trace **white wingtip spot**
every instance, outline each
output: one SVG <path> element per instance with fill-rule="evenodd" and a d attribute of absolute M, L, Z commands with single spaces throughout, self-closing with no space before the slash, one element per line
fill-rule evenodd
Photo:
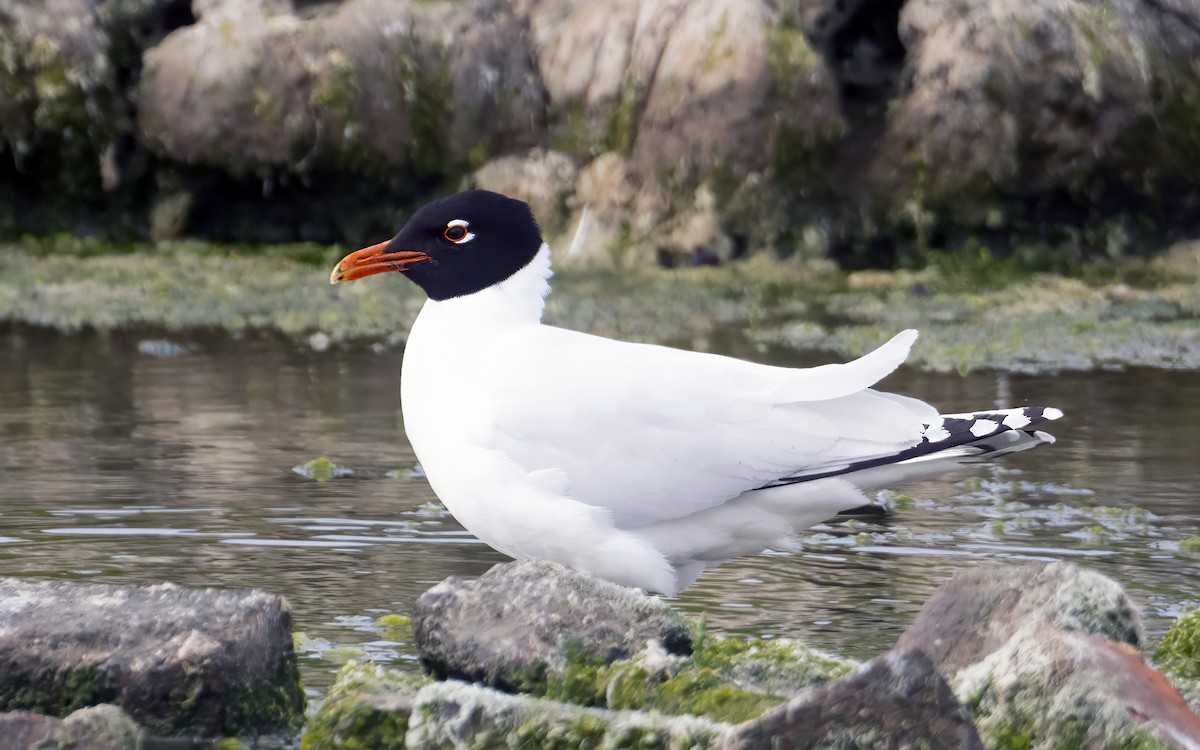
<path fill-rule="evenodd" d="M 971 426 L 970 430 L 971 434 L 977 437 L 982 437 L 991 434 L 1000 428 L 1000 424 L 994 420 L 988 419 L 979 419 Z"/>
<path fill-rule="evenodd" d="M 1051 434 L 1041 431 L 1033 431 L 1033 436 L 1047 444 L 1052 444 L 1056 442 L 1056 439 Z"/>
<path fill-rule="evenodd" d="M 1064 413 L 1060 409 L 1053 407 L 1048 407 L 1043 410 L 1043 417 L 1047 420 L 1057 420 L 1064 416 Z"/>
<path fill-rule="evenodd" d="M 1011 429 L 1016 430 L 1025 427 L 1031 422 L 1030 418 L 1021 412 L 1014 412 L 1007 415 L 1003 421 L 1003 425 Z"/>

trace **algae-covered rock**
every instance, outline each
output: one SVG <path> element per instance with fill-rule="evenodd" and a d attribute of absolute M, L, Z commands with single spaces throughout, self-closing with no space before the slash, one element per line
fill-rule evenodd
<path fill-rule="evenodd" d="M 429 678 L 400 672 L 369 663 L 350 662 L 340 670 L 334 684 L 317 713 L 309 719 L 301 740 L 301 750 L 351 750 L 356 748 L 378 750 L 403 748 L 415 697 L 418 691 L 430 682 Z"/>
<path fill-rule="evenodd" d="M 519 561 L 495 566 L 478 579 L 449 578 L 422 594 L 415 603 L 413 617 L 415 644 L 422 661 L 436 676 L 471 680 L 513 691 L 544 692 L 548 680 L 564 675 L 574 665 L 601 665 L 633 656 L 653 641 L 661 644 L 668 654 L 686 654 L 692 649 L 689 625 L 664 602 L 637 591 L 579 574 L 557 564 L 535 561 Z"/>
<path fill-rule="evenodd" d="M 674 750 L 711 747 L 728 731 L 729 725 L 693 716 L 665 716 L 651 712 L 611 711 L 580 707 L 544 699 L 510 695 L 486 688 L 455 681 L 431 684 L 418 693 L 408 733 L 408 747 L 435 748 L 485 747 L 512 748 L 558 748 L 572 750 L 583 747 L 608 748 L 662 748 Z"/>
<path fill-rule="evenodd" d="M 1152 660 L 1155 666 L 1162 670 L 1184 696 L 1194 712 L 1200 713 L 1200 610 L 1193 610 L 1180 618 L 1174 623 L 1152 653 Z"/>
<path fill-rule="evenodd" d="M 984 748 L 970 717 L 923 653 L 893 651 L 869 662 L 840 681 L 804 692 L 787 703 L 755 719 L 738 725 L 719 747 L 724 749 L 774 747 L 815 748 L 915 747 L 936 748 Z"/>
<path fill-rule="evenodd" d="M 1189 679 L 1200 679 L 1200 610 L 1194 610 L 1179 618 L 1171 627 L 1157 646 L 1152 654 L 1155 664 L 1165 671 Z"/>
<path fill-rule="evenodd" d="M 304 703 L 290 631 L 290 611 L 281 597 L 259 591 L 229 591 L 184 588 L 169 584 L 139 587 L 0 579 L 0 710 L 27 709 L 59 716 L 100 703 L 116 702 L 140 724 L 155 734 L 213 736 L 295 730 L 300 726 Z"/>
<path fill-rule="evenodd" d="M 66 750 L 139 750 L 142 746 L 141 730 L 126 713 L 115 705 L 104 704 L 76 710 L 62 719 L 47 716 L 29 711 L 12 711 L 0 714 L 0 737 L 6 750 L 45 750 L 62 748 Z"/>

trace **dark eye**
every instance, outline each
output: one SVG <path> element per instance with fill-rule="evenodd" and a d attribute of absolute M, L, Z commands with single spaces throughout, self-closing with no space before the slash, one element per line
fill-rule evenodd
<path fill-rule="evenodd" d="M 474 239 L 475 235 L 469 231 L 469 223 L 461 219 L 454 219 L 448 223 L 443 233 L 444 237 L 448 240 L 456 244 L 462 244 Z"/>

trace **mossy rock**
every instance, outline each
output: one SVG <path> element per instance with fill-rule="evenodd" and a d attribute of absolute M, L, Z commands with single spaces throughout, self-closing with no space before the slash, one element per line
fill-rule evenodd
<path fill-rule="evenodd" d="M 1191 680 L 1200 680 L 1200 608 L 1181 616 L 1172 626 L 1152 653 L 1152 661 L 1161 669 L 1171 675 Z"/>
<path fill-rule="evenodd" d="M 351 662 L 341 669 L 325 701 L 315 715 L 310 718 L 301 739 L 300 750 L 386 750 L 403 747 L 415 696 L 420 689 L 431 682 L 427 677 L 401 672 L 370 663 Z"/>

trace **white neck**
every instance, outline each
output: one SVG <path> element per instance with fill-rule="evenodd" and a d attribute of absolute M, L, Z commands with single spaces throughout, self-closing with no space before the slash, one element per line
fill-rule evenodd
<path fill-rule="evenodd" d="M 539 323 L 543 314 L 545 297 L 550 290 L 549 281 L 552 274 L 550 247 L 543 242 L 538 252 L 530 262 L 506 280 L 473 294 L 439 301 L 431 299 L 426 302 L 421 313 L 421 318 L 453 319 L 467 321 L 480 328 Z"/>

